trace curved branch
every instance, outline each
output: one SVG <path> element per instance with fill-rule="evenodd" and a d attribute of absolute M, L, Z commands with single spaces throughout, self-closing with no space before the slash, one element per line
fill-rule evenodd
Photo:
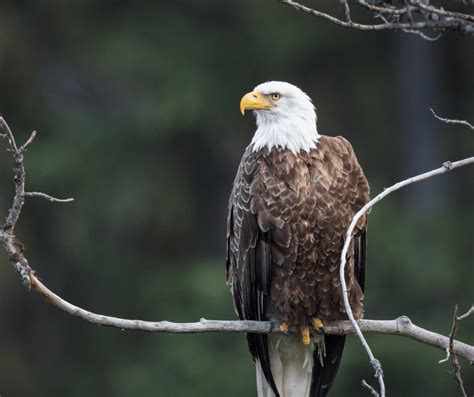
<path fill-rule="evenodd" d="M 430 110 L 435 118 L 445 123 L 450 124 L 454 124 L 463 125 L 468 127 L 473 130 L 474 130 L 474 125 L 465 120 L 453 119 L 445 118 L 438 116 L 432 108 L 430 108 Z"/>
<path fill-rule="evenodd" d="M 345 268 L 348 249 L 353 237 L 353 233 L 359 219 L 364 215 L 377 203 L 391 193 L 413 183 L 418 182 L 431 177 L 442 174 L 457 168 L 470 164 L 474 164 L 474 157 L 470 157 L 465 159 L 454 162 L 445 162 L 440 168 L 412 177 L 397 183 L 386 189 L 371 200 L 360 209 L 355 215 L 346 233 L 343 249 L 341 253 L 340 277 L 341 287 L 343 294 L 345 308 L 348 316 L 355 329 L 357 334 L 369 357 L 372 366 L 379 381 L 382 397 L 385 395 L 385 386 L 383 380 L 383 372 L 380 362 L 374 356 L 358 324 L 353 315 L 349 300 L 348 291 L 345 279 Z"/>
<path fill-rule="evenodd" d="M 408 7 L 396 8 L 392 6 L 380 6 L 373 4 L 368 3 L 364 0 L 356 0 L 356 3 L 363 7 L 381 14 L 386 14 L 403 15 L 410 11 L 414 9 L 413 7 Z"/>
<path fill-rule="evenodd" d="M 458 321 L 462 320 L 468 317 L 469 316 L 474 313 L 474 305 L 472 305 L 470 309 L 465 313 L 457 318 Z"/>
<path fill-rule="evenodd" d="M 34 290 L 44 297 L 49 303 L 70 314 L 93 324 L 131 330 L 135 330 L 151 332 L 188 333 L 229 332 L 276 333 L 281 333 L 278 323 L 258 321 L 224 321 L 202 319 L 198 322 L 186 323 L 178 323 L 166 321 L 155 322 L 106 316 L 85 310 L 66 301 L 51 291 L 31 273 L 31 284 Z M 416 326 L 406 315 L 393 320 L 359 320 L 359 328 L 366 333 L 372 333 L 404 336 L 414 340 L 437 348 L 444 351 L 449 347 L 450 338 Z M 324 333 L 342 335 L 355 333 L 356 331 L 351 321 L 338 321 L 325 324 Z M 458 355 L 474 363 L 474 347 L 462 342 L 454 341 L 452 350 Z"/>
<path fill-rule="evenodd" d="M 63 199 L 57 198 L 41 192 L 26 192 L 25 191 L 24 196 L 31 197 L 40 197 L 46 199 L 47 201 L 61 203 L 66 203 L 74 201 L 74 198 L 69 198 Z"/>

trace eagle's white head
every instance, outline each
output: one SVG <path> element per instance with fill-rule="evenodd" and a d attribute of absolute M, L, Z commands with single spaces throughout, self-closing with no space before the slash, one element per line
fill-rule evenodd
<path fill-rule="evenodd" d="M 316 146 L 319 136 L 316 126 L 316 114 L 314 106 L 309 97 L 304 92 L 294 85 L 285 82 L 271 81 L 256 86 L 253 91 L 245 95 L 241 100 L 240 107 L 242 114 L 248 109 L 253 109 L 256 116 L 257 130 L 252 140 L 253 150 L 258 151 L 265 147 L 269 149 L 276 148 L 289 149 L 296 155 L 302 150 L 308 151 Z"/>

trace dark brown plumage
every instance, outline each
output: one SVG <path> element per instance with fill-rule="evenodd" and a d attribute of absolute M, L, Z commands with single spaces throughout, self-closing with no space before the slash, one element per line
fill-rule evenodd
<path fill-rule="evenodd" d="M 320 136 L 316 148 L 295 154 L 291 150 L 276 148 L 253 151 L 252 143 L 246 150 L 239 167 L 233 186 L 229 204 L 227 239 L 227 278 L 233 287 L 234 306 L 241 319 L 262 320 L 272 319 L 285 323 L 296 330 L 309 325 L 315 316 L 324 322 L 346 318 L 339 277 L 340 256 L 346 231 L 354 215 L 369 199 L 369 186 L 349 142 L 342 137 Z M 346 278 L 351 305 L 356 319 L 363 316 L 366 216 L 360 219 L 355 231 L 354 239 L 348 252 Z M 311 396 L 325 395 L 335 376 L 344 344 L 344 337 L 326 336 L 327 359 L 323 368 L 315 359 Z M 273 391 L 278 395 L 271 371 L 266 335 L 248 334 L 251 356 L 259 360 L 266 378 Z"/>

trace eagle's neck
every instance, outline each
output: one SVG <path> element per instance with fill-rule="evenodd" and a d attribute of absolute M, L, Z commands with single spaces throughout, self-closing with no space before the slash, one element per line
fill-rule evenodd
<path fill-rule="evenodd" d="M 275 148 L 288 149 L 296 155 L 302 150 L 309 152 L 310 150 L 315 148 L 320 136 L 317 131 L 316 124 L 316 116 L 314 110 L 311 112 L 304 112 L 299 114 L 293 113 L 287 116 L 281 114 L 277 115 L 261 112 L 257 112 L 257 129 L 251 143 L 253 144 L 253 151 L 258 151 L 264 148 L 270 149 Z"/>

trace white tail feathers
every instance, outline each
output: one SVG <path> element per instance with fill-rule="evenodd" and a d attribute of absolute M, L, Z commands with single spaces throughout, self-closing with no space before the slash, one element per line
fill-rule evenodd
<path fill-rule="evenodd" d="M 305 346 L 299 338 L 288 335 L 268 335 L 268 344 L 270 365 L 274 380 L 281 397 L 305 397 L 309 396 L 311 384 L 313 365 L 313 343 Z M 276 397 L 266 380 L 259 361 L 257 359 L 256 366 L 256 372 L 258 397 Z"/>

